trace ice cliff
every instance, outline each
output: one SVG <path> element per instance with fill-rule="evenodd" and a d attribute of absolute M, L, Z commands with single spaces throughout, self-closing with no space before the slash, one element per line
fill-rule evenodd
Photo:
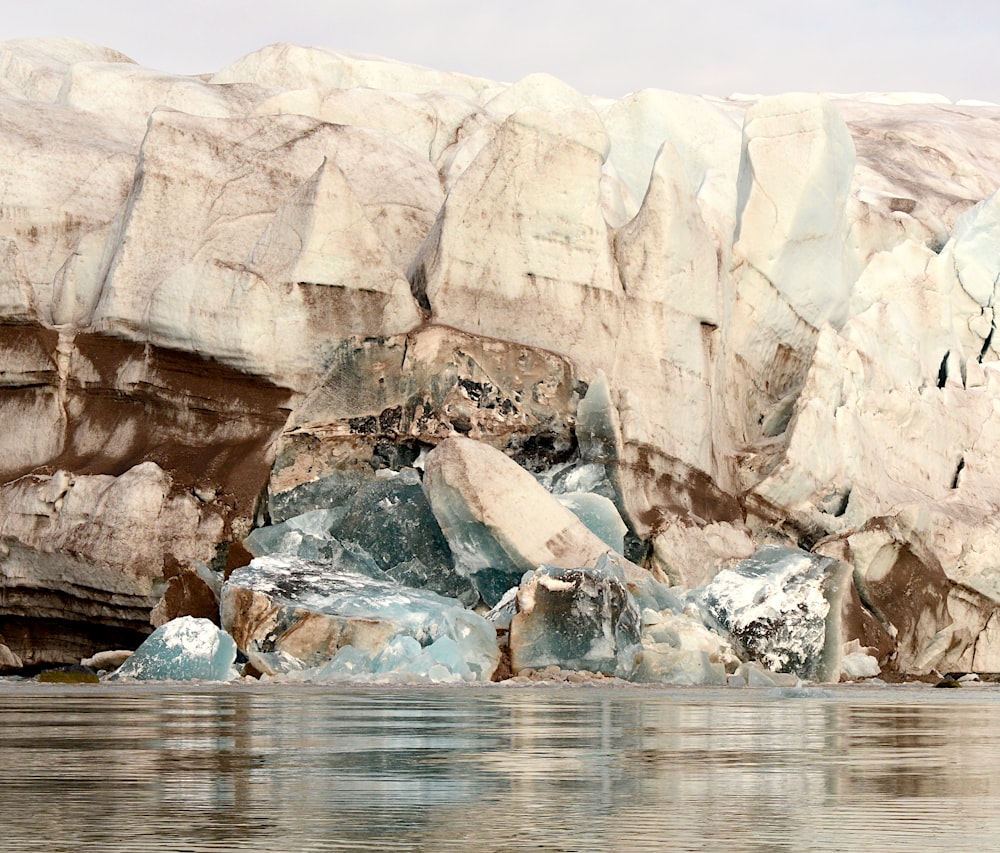
<path fill-rule="evenodd" d="M 118 52 L 65 39 L 0 43 L 0 669 L 73 661 L 107 648 L 135 648 L 153 628 L 180 616 L 221 618 L 263 671 L 321 666 L 317 643 L 346 671 L 423 673 L 444 665 L 455 678 L 486 677 L 494 654 L 442 627 L 464 604 L 479 633 L 491 607 L 505 667 L 557 661 L 651 680 L 725 680 L 745 658 L 824 679 L 854 673 L 1000 670 L 1000 347 L 994 335 L 1000 244 L 1000 108 L 906 94 L 712 99 L 648 89 L 614 101 L 587 97 L 546 74 L 507 84 L 326 50 L 272 44 L 215 73 L 183 78 L 140 67 Z M 380 630 L 391 647 L 350 648 L 324 634 L 290 668 L 265 613 L 302 640 L 303 625 L 387 625 L 397 611 L 372 601 L 398 594 L 448 613 L 406 633 L 402 617 Z M 367 576 L 369 611 L 329 611 L 327 581 Z M 309 583 L 266 603 L 266 566 L 302 566 Z"/>

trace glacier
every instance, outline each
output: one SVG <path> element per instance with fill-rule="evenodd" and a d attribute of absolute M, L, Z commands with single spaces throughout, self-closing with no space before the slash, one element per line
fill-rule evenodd
<path fill-rule="evenodd" d="M 559 640 L 582 628 L 548 611 L 536 648 L 553 632 L 553 666 L 593 667 L 641 682 L 748 684 L 1000 671 L 1000 355 L 994 310 L 1000 273 L 1000 107 L 896 93 L 706 97 L 647 89 L 613 100 L 588 95 L 545 73 L 505 83 L 321 49 L 272 44 L 198 78 L 145 69 L 113 49 L 61 38 L 0 42 L 0 464 L 0 666 L 9 673 L 74 663 L 109 650 L 136 650 L 153 631 L 184 617 L 223 619 L 254 674 L 285 678 L 326 666 L 331 677 L 365 680 L 503 678 L 530 620 L 529 591 L 565 572 L 616 580 L 628 628 L 599 656 Z M 322 585 L 349 576 L 371 585 L 372 618 L 295 610 L 302 604 L 232 584 L 269 564 Z M 471 635 L 400 633 L 384 618 L 400 589 L 416 607 L 437 594 Z M 280 644 L 263 630 L 267 612 L 282 626 Z M 360 644 L 335 641 L 332 625 L 357 634 Z"/>

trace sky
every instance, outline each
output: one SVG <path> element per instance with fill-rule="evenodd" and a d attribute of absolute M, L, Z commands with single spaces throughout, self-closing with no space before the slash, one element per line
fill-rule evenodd
<path fill-rule="evenodd" d="M 0 39 L 65 35 L 115 48 L 143 65 L 180 74 L 212 72 L 269 43 L 284 42 L 372 54 L 510 83 L 539 70 L 558 76 L 585 94 L 618 97 L 647 86 L 701 95 L 772 94 L 787 91 L 851 92 L 915 91 L 941 94 L 949 98 L 1000 102 L 1000 3 L 995 0 L 707 0 L 485 0 L 119 0 L 38 0 L 5 3 L 0 23 Z"/>

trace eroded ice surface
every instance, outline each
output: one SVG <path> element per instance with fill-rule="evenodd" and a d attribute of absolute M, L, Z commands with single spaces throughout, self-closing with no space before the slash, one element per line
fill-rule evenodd
<path fill-rule="evenodd" d="M 108 680 L 175 680 L 179 681 L 198 680 L 227 681 L 239 677 L 233 667 L 237 650 L 235 642 L 231 636 L 206 619 L 187 616 L 172 620 L 156 629 Z"/>

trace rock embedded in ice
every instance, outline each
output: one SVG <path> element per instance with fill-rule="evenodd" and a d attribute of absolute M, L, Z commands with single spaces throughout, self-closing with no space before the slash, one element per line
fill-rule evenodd
<path fill-rule="evenodd" d="M 110 676 L 108 680 L 165 680 L 188 681 L 196 680 L 229 681 L 239 677 L 234 667 L 237 649 L 233 638 L 208 620 L 192 617 L 181 617 L 167 623 L 156 629 L 130 657 Z"/>
<path fill-rule="evenodd" d="M 627 588 L 624 574 L 611 563 L 601 568 L 562 568 L 543 564 L 522 582 L 517 594 L 517 613 L 511 621 L 509 639 L 512 670 L 515 674 L 522 669 L 538 669 L 552 665 L 613 675 L 627 673 L 640 638 L 640 622 L 639 609 Z"/>
<path fill-rule="evenodd" d="M 833 585 L 832 572 L 836 561 L 784 546 L 768 545 L 757 551 L 753 557 L 719 573 L 712 582 L 692 594 L 745 654 L 758 660 L 771 670 L 794 673 L 804 678 L 821 680 L 831 677 L 827 632 L 827 617 L 831 610 L 828 588 Z"/>
<path fill-rule="evenodd" d="M 329 564 L 313 562 L 290 556 L 256 557 L 249 566 L 233 571 L 222 591 L 221 620 L 256 667 L 272 675 L 308 669 L 308 678 L 347 678 L 337 665 L 321 674 L 318 670 L 343 652 L 352 662 L 352 674 L 385 675 L 389 670 L 378 670 L 387 647 L 400 638 L 411 638 L 423 649 L 447 637 L 459 647 L 458 657 L 445 659 L 440 653 L 448 644 L 438 647 L 439 666 L 455 665 L 449 670 L 466 680 L 489 680 L 500 658 L 493 625 L 455 600 L 427 591 L 405 587 L 391 580 L 375 578 Z"/>

